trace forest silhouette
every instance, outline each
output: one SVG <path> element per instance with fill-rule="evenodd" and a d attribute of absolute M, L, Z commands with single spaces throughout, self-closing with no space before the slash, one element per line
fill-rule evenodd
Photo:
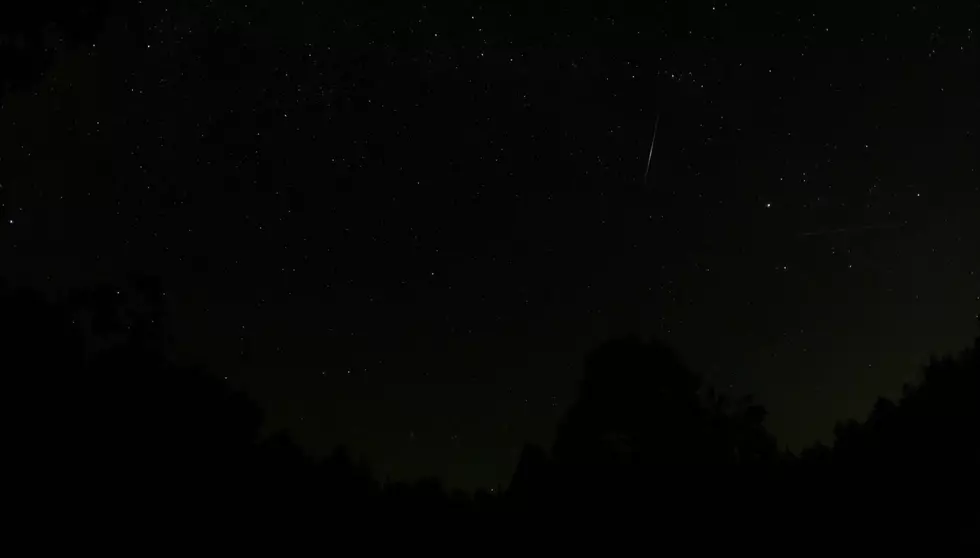
<path fill-rule="evenodd" d="M 446 491 L 437 479 L 395 483 L 378 481 L 366 463 L 355 461 L 343 447 L 324 459 L 311 459 L 285 433 L 261 437 L 262 416 L 257 405 L 211 372 L 177 363 L 168 353 L 167 320 L 157 280 L 134 274 L 125 288 L 105 287 L 75 291 L 52 300 L 35 291 L 0 286 L 0 313 L 9 449 L 8 491 L 20 505 L 22 519 L 64 520 L 81 531 L 97 524 L 131 532 L 166 517 L 179 517 L 187 525 L 203 523 L 241 532 L 245 525 L 301 531 L 301 526 L 351 535 L 337 526 L 405 524 L 425 517 L 432 537 L 445 530 L 482 536 L 549 537 L 552 542 L 578 544 L 587 539 L 657 548 L 760 547 L 872 544 L 877 549 L 977 545 L 978 517 L 980 336 L 960 354 L 931 359 L 916 385 L 906 385 L 898 401 L 880 398 L 865 420 L 838 424 L 831 445 L 816 445 L 796 455 L 782 450 L 765 426 L 766 408 L 749 398 L 733 399 L 712 389 L 667 346 L 635 337 L 612 339 L 588 355 L 579 396 L 560 423 L 553 448 L 527 446 L 504 493 Z"/>
<path fill-rule="evenodd" d="M 57 539 L 73 545 L 79 536 L 114 539 L 163 526 L 176 538 L 199 526 L 246 540 L 255 530 L 320 534 L 324 551 L 343 551 L 337 541 L 367 534 L 382 537 L 422 524 L 416 534 L 429 541 L 462 534 L 472 535 L 453 550 L 472 553 L 500 540 L 546 540 L 549 551 L 623 548 L 688 553 L 701 550 L 803 552 L 821 547 L 835 551 L 941 549 L 980 546 L 980 335 L 959 354 L 936 357 L 922 367 L 921 379 L 894 401 L 881 397 L 864 420 L 839 423 L 829 445 L 817 444 L 796 454 L 784 450 L 765 427 L 765 406 L 749 398 L 734 399 L 711 388 L 665 344 L 635 337 L 611 339 L 587 357 L 579 396 L 559 425 L 553 448 L 526 445 L 508 488 L 501 493 L 449 491 L 435 477 L 414 482 L 385 482 L 342 447 L 324 459 L 312 459 L 286 433 L 262 436 L 263 416 L 257 404 L 222 380 L 222 374 L 178 362 L 170 355 L 168 318 L 157 279 L 134 274 L 127 285 L 82 289 L 51 299 L 39 292 L 0 284 L 0 349 L 6 431 L 5 503 L 24 534 L 36 542 Z M 0 97 L 36 85 L 55 59 L 59 38 L 72 48 L 95 41 L 111 1 L 82 3 L 5 3 L 0 21 Z"/>

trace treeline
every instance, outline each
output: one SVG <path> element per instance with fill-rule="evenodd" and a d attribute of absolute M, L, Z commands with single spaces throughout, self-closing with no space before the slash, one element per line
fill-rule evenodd
<path fill-rule="evenodd" d="M 647 548 L 770 547 L 778 543 L 802 549 L 862 541 L 879 549 L 918 546 L 933 549 L 978 544 L 980 337 L 960 354 L 933 359 L 897 402 L 880 398 L 865 421 L 838 424 L 832 445 L 817 445 L 797 455 L 782 451 L 764 424 L 765 408 L 749 398 L 729 400 L 687 369 L 674 352 L 657 342 L 631 338 L 611 340 L 587 357 L 579 398 L 561 422 L 553 448 L 526 447 L 508 489 L 501 494 L 449 492 L 436 479 L 407 483 L 380 482 L 369 468 L 340 448 L 328 458 L 314 461 L 284 434 L 261 438 L 262 416 L 256 404 L 211 373 L 178 364 L 168 355 L 166 315 L 157 282 L 135 275 L 125 288 L 107 287 L 71 293 L 53 301 L 33 291 L 0 287 L 2 371 L 8 439 L 8 494 L 28 526 L 45 531 L 56 521 L 63 534 L 76 530 L 92 535 L 93 524 L 132 535 L 168 519 L 180 531 L 197 525 L 239 533 L 245 528 L 282 529 L 345 536 L 421 524 L 415 536 L 536 537 L 566 545 L 587 540 Z"/>

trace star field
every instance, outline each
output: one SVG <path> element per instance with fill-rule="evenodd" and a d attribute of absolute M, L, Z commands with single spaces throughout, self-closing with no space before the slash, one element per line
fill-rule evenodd
<path fill-rule="evenodd" d="M 263 403 L 273 426 L 287 427 L 314 453 L 344 441 L 393 478 L 435 474 L 460 487 L 505 485 L 524 441 L 548 442 L 562 412 L 574 397 L 584 352 L 612 335 L 633 332 L 666 339 L 716 385 L 754 394 L 770 409 L 769 427 L 794 450 L 828 434 L 835 420 L 864 414 L 878 395 L 897 391 L 931 352 L 957 349 L 971 340 L 980 299 L 980 180 L 977 173 L 978 87 L 974 5 L 896 2 L 880 6 L 704 2 L 525 4 L 326 3 L 290 1 L 143 3 L 110 9 L 94 40 L 84 44 L 54 30 L 43 47 L 53 62 L 31 85 L 6 93 L 0 107 L 0 259 L 5 276 L 52 290 L 102 280 L 119 281 L 133 268 L 160 275 L 172 313 L 175 346 L 188 359 L 201 361 Z M 647 184 L 643 175 L 657 115 L 661 115 Z"/>

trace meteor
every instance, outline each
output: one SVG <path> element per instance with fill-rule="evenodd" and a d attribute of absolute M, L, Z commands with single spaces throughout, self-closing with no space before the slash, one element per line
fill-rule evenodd
<path fill-rule="evenodd" d="M 644 176 L 644 186 L 646 185 L 652 160 L 652 156 L 655 144 L 660 117 L 659 110 L 656 118 L 655 125 L 653 135 L 649 151 L 647 164 L 646 165 L 646 170 Z"/>
<path fill-rule="evenodd" d="M 835 234 L 850 233 L 861 231 L 872 230 L 893 229 L 902 227 L 901 225 L 885 224 L 879 225 L 871 225 L 851 227 L 819 230 L 801 233 L 800 236 L 822 236 Z"/>

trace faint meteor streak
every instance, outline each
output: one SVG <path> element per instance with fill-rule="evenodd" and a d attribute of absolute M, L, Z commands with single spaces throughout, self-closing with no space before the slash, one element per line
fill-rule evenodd
<path fill-rule="evenodd" d="M 647 183 L 647 180 L 651 164 L 653 151 L 654 149 L 660 117 L 659 111 L 656 118 L 655 125 L 653 135 L 649 151 L 647 164 L 646 165 L 646 170 L 644 176 L 644 187 Z"/>
<path fill-rule="evenodd" d="M 825 229 L 801 233 L 800 236 L 822 236 L 826 235 L 847 233 L 868 230 L 891 229 L 898 228 L 902 225 L 886 225 L 870 225 L 858 227 L 852 227 L 829 229 Z"/>

